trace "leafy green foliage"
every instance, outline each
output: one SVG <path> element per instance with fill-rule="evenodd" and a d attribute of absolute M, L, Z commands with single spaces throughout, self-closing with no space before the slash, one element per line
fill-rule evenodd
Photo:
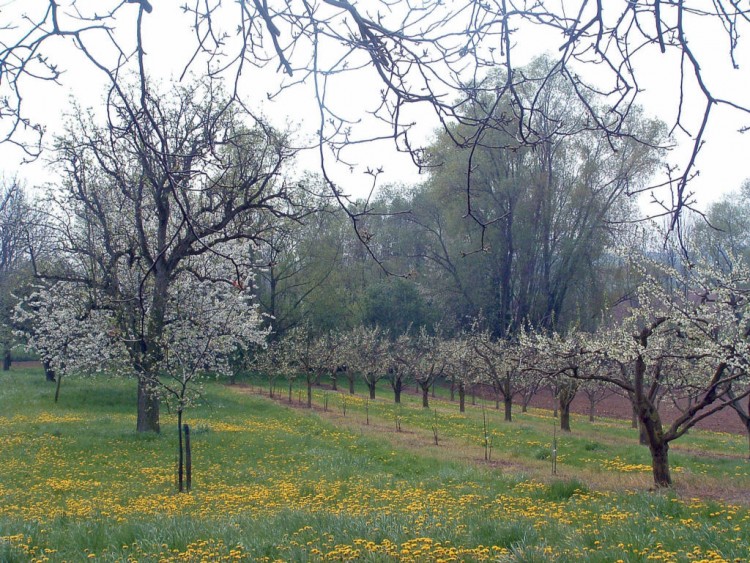
<path fill-rule="evenodd" d="M 368 288 L 364 300 L 363 322 L 370 326 L 377 326 L 389 331 L 394 335 L 402 334 L 408 331 L 416 331 L 431 324 L 431 312 L 424 298 L 419 292 L 415 284 L 407 280 L 399 278 L 389 278 Z"/>

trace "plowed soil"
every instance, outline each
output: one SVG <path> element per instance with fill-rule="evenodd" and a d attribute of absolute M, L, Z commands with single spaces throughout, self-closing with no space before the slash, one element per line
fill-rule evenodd
<path fill-rule="evenodd" d="M 746 433 L 743 423 L 735 411 L 729 407 L 715 413 L 698 423 L 695 427 L 706 430 L 742 434 Z M 622 396 L 613 393 L 595 406 L 595 416 L 628 420 L 632 419 L 630 402 Z M 551 392 L 547 389 L 542 389 L 533 398 L 530 405 L 535 407 L 552 409 L 554 404 Z M 671 423 L 679 414 L 679 410 L 665 399 L 659 408 L 665 426 Z M 583 393 L 579 393 L 574 400 L 571 406 L 572 413 L 588 416 L 589 411 L 589 401 Z"/>

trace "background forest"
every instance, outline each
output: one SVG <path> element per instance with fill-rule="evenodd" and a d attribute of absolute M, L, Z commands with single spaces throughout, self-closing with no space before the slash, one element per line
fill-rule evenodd
<path fill-rule="evenodd" d="M 273 318 L 274 333 L 279 336 L 292 327 L 305 322 L 317 333 L 363 325 L 384 327 L 394 334 L 439 325 L 444 333 L 455 334 L 478 321 L 496 337 L 516 335 L 522 326 L 562 329 L 572 325 L 588 330 L 595 329 L 605 310 L 626 297 L 633 286 L 626 263 L 619 256 L 623 248 L 670 260 L 658 220 L 644 223 L 640 205 L 668 146 L 664 124 L 634 112 L 623 134 L 615 139 L 588 128 L 569 84 L 560 79 L 548 83 L 541 94 L 544 111 L 529 117 L 528 127 L 540 135 L 537 143 L 515 141 L 516 123 L 510 123 L 511 108 L 492 107 L 492 117 L 504 123 L 487 131 L 461 125 L 436 135 L 425 156 L 424 181 L 416 185 L 387 185 L 355 203 L 347 213 L 328 203 L 306 221 L 287 221 L 254 256 L 261 268 L 255 280 L 262 309 Z M 740 238 L 744 197 L 733 194 L 714 204 L 705 216 L 689 216 L 685 232 L 697 253 L 715 252 L 727 242 L 735 252 L 745 252 Z M 490 110 L 479 100 L 467 108 L 473 124 Z M 525 72 L 546 76 L 548 60 L 539 58 Z M 462 148 L 456 148 L 456 139 L 473 139 Z"/>

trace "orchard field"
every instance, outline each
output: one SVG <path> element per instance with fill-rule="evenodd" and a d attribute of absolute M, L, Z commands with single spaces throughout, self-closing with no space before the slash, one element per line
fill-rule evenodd
<path fill-rule="evenodd" d="M 193 491 L 179 495 L 175 488 L 176 418 L 163 412 L 161 434 L 145 436 L 135 433 L 135 382 L 108 378 L 64 380 L 58 404 L 53 403 L 54 385 L 45 382 L 40 369 L 15 367 L 0 378 L 0 561 L 278 561 L 747 561 L 750 557 L 750 473 L 745 436 L 694 430 L 673 446 L 671 460 L 676 486 L 667 492 L 653 492 L 649 456 L 626 421 L 573 417 L 573 433 L 562 435 L 555 429 L 551 411 L 540 409 L 514 413 L 514 422 L 506 424 L 491 403 L 471 405 L 463 415 L 447 398 L 431 401 L 432 409 L 421 410 L 416 395 L 404 394 L 402 406 L 395 406 L 385 386 L 374 401 L 364 399 L 364 387 L 352 396 L 315 388 L 312 411 L 302 407 L 302 393 L 294 389 L 290 406 L 286 391 L 271 400 L 261 380 L 206 385 L 203 404 L 187 412 L 186 419 L 193 429 Z M 552 474 L 552 444 L 557 444 L 557 469 Z"/>

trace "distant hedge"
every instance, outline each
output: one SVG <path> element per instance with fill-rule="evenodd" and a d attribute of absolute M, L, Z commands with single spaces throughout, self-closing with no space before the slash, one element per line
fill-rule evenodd
<path fill-rule="evenodd" d="M 19 345 L 13 348 L 11 352 L 11 358 L 13 362 L 26 361 L 38 361 L 40 357 L 36 353 L 28 351 L 24 346 Z"/>

